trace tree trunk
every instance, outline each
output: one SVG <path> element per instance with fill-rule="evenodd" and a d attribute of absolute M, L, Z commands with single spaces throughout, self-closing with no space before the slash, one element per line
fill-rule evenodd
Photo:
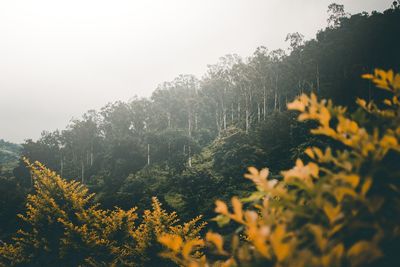
<path fill-rule="evenodd" d="M 278 97 L 279 99 L 278 92 L 278 77 L 276 74 L 275 81 L 275 97 L 274 110 L 276 111 L 278 107 L 278 100 L 279 102 Z"/>
<path fill-rule="evenodd" d="M 246 107 L 245 114 L 245 127 L 246 135 L 249 131 L 249 107 L 248 98 L 249 97 L 245 96 L 245 109 Z"/>
<path fill-rule="evenodd" d="M 85 181 L 84 174 L 85 176 L 85 170 L 84 161 L 82 158 L 81 163 L 81 181 L 83 185 Z"/>
<path fill-rule="evenodd" d="M 150 145 L 148 142 L 147 147 L 147 165 L 150 165 Z"/>
<path fill-rule="evenodd" d="M 280 113 L 281 109 L 281 96 L 278 95 L 278 110 Z"/>
<path fill-rule="evenodd" d="M 91 146 L 90 161 L 90 166 L 93 166 L 94 159 L 93 148 L 93 143 Z"/>
<path fill-rule="evenodd" d="M 247 109 L 246 110 L 245 114 L 246 112 L 246 119 L 245 121 L 246 125 L 246 129 L 245 127 L 246 135 L 248 133 L 249 129 L 249 113 Z"/>
<path fill-rule="evenodd" d="M 240 98 L 238 101 L 238 113 L 237 114 L 238 122 L 240 122 L 240 114 L 241 110 L 240 103 Z"/>
<path fill-rule="evenodd" d="M 191 115 L 189 111 L 188 118 L 188 135 L 190 138 L 191 134 L 191 126 L 192 128 L 191 123 Z"/>
<path fill-rule="evenodd" d="M 188 149 L 188 163 L 189 167 L 192 167 L 192 163 L 191 152 L 191 147 L 189 144 Z"/>
<path fill-rule="evenodd" d="M 61 156 L 60 167 L 60 173 L 61 177 L 63 177 L 63 173 L 64 165 L 63 156 Z"/>
<path fill-rule="evenodd" d="M 226 130 L 226 110 L 224 100 L 226 90 L 224 87 L 224 92 L 221 98 L 221 102 L 222 118 L 222 129 L 225 130 Z"/>
<path fill-rule="evenodd" d="M 263 102 L 263 119 L 265 122 L 266 118 L 266 87 L 264 86 Z"/>
<path fill-rule="evenodd" d="M 226 130 L 226 124 L 227 126 L 226 119 L 226 110 L 227 109 L 223 108 L 223 129 Z"/>
<path fill-rule="evenodd" d="M 219 135 L 220 135 L 221 129 L 219 119 L 218 112 L 216 109 L 216 115 L 215 113 L 216 117 L 216 123 L 218 134 Z"/>
<path fill-rule="evenodd" d="M 234 122 L 234 107 L 232 102 L 231 107 L 231 124 L 235 123 Z"/>
<path fill-rule="evenodd" d="M 194 117 L 195 121 L 195 130 L 199 129 L 198 128 L 198 119 L 197 112 L 195 112 L 195 119 Z"/>

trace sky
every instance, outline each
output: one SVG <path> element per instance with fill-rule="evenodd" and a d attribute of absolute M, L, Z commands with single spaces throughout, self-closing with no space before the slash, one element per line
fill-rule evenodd
<path fill-rule="evenodd" d="M 159 83 L 171 80 L 180 74 L 193 74 L 200 77 L 205 73 L 208 64 L 216 63 L 221 56 L 235 53 L 243 57 L 250 56 L 259 45 L 267 46 L 270 50 L 288 47 L 284 40 L 287 33 L 300 32 L 308 39 L 315 37 L 316 32 L 326 26 L 327 6 L 335 0 L 143 0 L 70 0 L 66 1 L 44 0 L 0 0 L 0 139 L 20 143 L 29 138 L 37 139 L 43 130 L 51 131 L 65 128 L 71 118 L 78 118 L 89 109 L 98 109 L 108 103 L 119 100 L 127 101 L 136 95 L 140 97 L 149 97 Z M 390 6 L 393 0 L 337 0 L 336 3 L 344 4 L 346 11 L 352 14 L 372 10 L 382 11 Z"/>

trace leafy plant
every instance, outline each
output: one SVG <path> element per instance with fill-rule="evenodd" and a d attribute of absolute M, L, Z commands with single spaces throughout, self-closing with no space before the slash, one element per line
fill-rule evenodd
<path fill-rule="evenodd" d="M 288 105 L 288 109 L 300 111 L 299 121 L 312 120 L 318 123 L 311 133 L 328 137 L 341 144 L 342 149 L 311 147 L 306 149 L 307 160 L 298 159 L 292 169 L 282 172 L 282 180 L 268 179 L 269 169 L 258 170 L 251 166 L 245 177 L 251 180 L 258 189 L 247 199 L 231 198 L 232 211 L 224 201 L 217 201 L 215 211 L 219 214 L 215 219 L 221 226 L 233 222 L 238 226 L 237 231 L 231 234 L 229 243 L 228 238 L 216 233 L 208 233 L 205 238 L 186 241 L 175 235 L 163 235 L 159 240 L 168 250 L 163 255 L 185 266 L 354 266 L 394 266 L 398 259 L 396 251 L 400 244 L 400 171 L 398 164 L 400 157 L 400 74 L 395 75 L 392 71 L 375 70 L 375 73 L 362 76 L 389 94 L 381 104 L 358 99 L 359 110 L 350 115 L 345 107 L 333 105 L 331 101 L 318 100 L 315 94 L 308 96 L 304 94 Z M 200 258 L 190 252 L 206 246 L 215 252 Z"/>
<path fill-rule="evenodd" d="M 169 213 L 163 209 L 157 198 L 152 198 L 152 209 L 144 211 L 142 216 L 138 215 L 137 208 L 133 208 L 126 211 L 119 208 L 112 210 L 103 210 L 93 200 L 95 194 L 89 194 L 88 188 L 79 182 L 65 180 L 38 162 L 32 164 L 26 161 L 33 177 L 35 192 L 27 197 L 26 212 L 19 217 L 24 221 L 24 226 L 14 237 L 14 242 L 10 244 L 0 244 L 0 266 L 122 266 L 153 266 L 166 265 L 157 257 L 161 250 L 161 246 L 156 240 L 166 234 L 174 234 L 186 240 L 196 238 L 205 224 L 200 222 L 201 215 L 186 223 L 180 224 L 176 212 Z"/>

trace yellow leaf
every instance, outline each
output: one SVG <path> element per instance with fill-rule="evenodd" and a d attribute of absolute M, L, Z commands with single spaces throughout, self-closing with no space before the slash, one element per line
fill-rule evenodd
<path fill-rule="evenodd" d="M 327 108 L 323 106 L 322 108 L 321 106 L 320 114 L 319 118 L 321 125 L 328 127 L 329 127 L 329 124 L 331 117 L 329 110 Z"/>
<path fill-rule="evenodd" d="M 178 252 L 180 249 L 183 242 L 182 238 L 180 236 L 169 234 L 167 234 L 162 236 L 158 239 L 160 243 L 161 243 L 167 247 L 175 252 Z"/>
<path fill-rule="evenodd" d="M 235 262 L 234 258 L 229 258 L 229 259 L 222 263 L 221 267 L 228 267 L 237 266 L 236 261 Z"/>
<path fill-rule="evenodd" d="M 306 111 L 305 110 L 306 105 L 302 102 L 299 100 L 295 100 L 292 102 L 287 104 L 288 111 L 289 110 L 296 110 L 302 112 Z"/>
<path fill-rule="evenodd" d="M 220 213 L 224 215 L 228 215 L 229 213 L 227 205 L 222 201 L 218 200 L 215 202 L 216 206 L 215 211 L 216 213 Z"/>
<path fill-rule="evenodd" d="M 323 256 L 322 259 L 323 266 L 329 267 L 332 266 L 340 266 L 342 265 L 340 261 L 343 257 L 344 249 L 344 245 L 340 243 L 341 244 L 336 245 L 328 254 Z"/>
<path fill-rule="evenodd" d="M 362 75 L 362 78 L 365 79 L 373 79 L 374 77 L 374 75 L 370 74 L 366 74 Z"/>
<path fill-rule="evenodd" d="M 334 194 L 336 198 L 336 200 L 340 203 L 341 203 L 345 195 L 353 196 L 354 197 L 356 196 L 356 192 L 353 189 L 345 187 L 339 187 L 334 190 Z"/>
<path fill-rule="evenodd" d="M 226 253 L 223 248 L 223 240 L 222 236 L 216 233 L 208 232 L 206 235 L 206 240 L 214 244 L 216 247 L 219 253 L 223 254 L 227 254 Z"/>
<path fill-rule="evenodd" d="M 311 161 L 308 165 L 307 163 L 307 166 L 309 169 L 311 176 L 315 177 L 316 178 L 318 177 L 319 171 L 319 166 L 316 164 L 312 162 Z"/>
<path fill-rule="evenodd" d="M 362 196 L 365 196 L 369 190 L 372 184 L 372 179 L 371 177 L 367 177 L 361 188 L 361 192 Z"/>
<path fill-rule="evenodd" d="M 313 234 L 314 234 L 315 240 L 318 246 L 321 251 L 325 251 L 324 250 L 327 244 L 328 240 L 323 236 L 324 231 L 321 226 L 315 225 L 309 225 L 309 227 Z"/>
<path fill-rule="evenodd" d="M 386 99 L 382 102 L 385 102 L 383 103 L 389 106 L 392 106 L 392 102 L 388 99 Z"/>
<path fill-rule="evenodd" d="M 244 221 L 243 220 L 243 217 L 242 204 L 238 198 L 237 197 L 233 197 L 231 201 L 232 202 L 234 214 L 232 218 L 240 222 Z"/>
<path fill-rule="evenodd" d="M 312 159 L 315 159 L 315 156 L 313 151 L 312 148 L 308 148 L 303 152 Z"/>
<path fill-rule="evenodd" d="M 273 233 L 272 233 L 270 238 L 271 244 L 278 261 L 282 261 L 286 259 L 289 254 L 290 250 L 290 244 L 283 241 L 286 236 L 285 226 L 280 224 L 281 225 L 277 225 Z"/>
<path fill-rule="evenodd" d="M 398 146 L 398 142 L 396 138 L 392 136 L 386 135 L 381 139 L 380 144 L 381 146 L 386 148 L 390 148 Z"/>
<path fill-rule="evenodd" d="M 396 74 L 395 79 L 394 77 L 393 85 L 394 89 L 399 90 L 400 88 L 400 74 Z"/>
<path fill-rule="evenodd" d="M 259 172 L 257 168 L 253 167 L 248 167 L 248 171 L 249 171 L 251 175 L 258 176 Z"/>
<path fill-rule="evenodd" d="M 183 258 L 188 259 L 189 259 L 189 257 L 194 248 L 198 246 L 202 246 L 204 245 L 204 241 L 200 239 L 194 239 L 189 241 L 184 244 L 182 250 L 182 254 Z"/>
<path fill-rule="evenodd" d="M 323 208 L 325 213 L 327 216 L 331 224 L 337 219 L 341 212 L 339 204 L 338 206 L 334 208 L 331 204 L 327 203 L 326 203 Z"/>
<path fill-rule="evenodd" d="M 259 178 L 263 180 L 264 180 L 268 177 L 269 173 L 269 169 L 267 168 L 263 168 L 259 173 Z"/>
<path fill-rule="evenodd" d="M 258 180 L 259 178 L 259 172 L 257 168 L 253 167 L 248 167 L 248 171 L 249 173 L 244 174 L 244 177 L 254 181 L 254 180 Z"/>
<path fill-rule="evenodd" d="M 353 264 L 353 265 L 357 266 L 364 265 L 367 263 L 372 261 L 382 256 L 384 256 L 383 255 L 379 248 L 373 242 L 367 241 L 359 241 L 350 248 L 347 253 L 348 257 L 350 257 Z"/>
<path fill-rule="evenodd" d="M 351 174 L 347 175 L 346 174 L 342 174 L 341 176 L 340 174 L 340 179 L 351 185 L 354 188 L 356 188 L 358 185 L 360 181 L 360 179 L 359 175 L 355 174 Z"/>
<path fill-rule="evenodd" d="M 258 214 L 254 211 L 246 211 L 245 214 L 246 221 L 248 224 L 255 225 L 257 224 Z"/>
<path fill-rule="evenodd" d="M 323 152 L 317 147 L 313 147 L 313 150 L 315 154 L 316 154 L 319 159 L 323 158 Z"/>
<path fill-rule="evenodd" d="M 393 83 L 394 75 L 394 74 L 393 70 L 389 70 L 388 72 L 387 70 L 386 76 L 386 80 L 391 84 Z"/>
<path fill-rule="evenodd" d="M 365 100 L 363 99 L 357 98 L 356 103 L 361 107 L 366 109 L 366 104 L 367 104 Z"/>
<path fill-rule="evenodd" d="M 329 231 L 328 236 L 331 237 L 334 235 L 343 228 L 344 225 L 342 224 L 338 224 L 336 225 Z"/>
<path fill-rule="evenodd" d="M 261 237 L 256 237 L 252 239 L 253 244 L 256 249 L 260 254 L 266 258 L 270 259 L 271 257 L 269 250 L 270 248 L 266 243 L 266 239 Z"/>

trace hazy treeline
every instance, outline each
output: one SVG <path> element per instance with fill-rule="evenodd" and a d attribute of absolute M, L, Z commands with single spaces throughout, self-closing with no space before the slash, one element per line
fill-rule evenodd
<path fill-rule="evenodd" d="M 11 165 L 16 162 L 19 158 L 22 146 L 8 142 L 1 139 L 0 140 L 0 166 L 2 167 L 6 167 L 11 164 Z"/>

